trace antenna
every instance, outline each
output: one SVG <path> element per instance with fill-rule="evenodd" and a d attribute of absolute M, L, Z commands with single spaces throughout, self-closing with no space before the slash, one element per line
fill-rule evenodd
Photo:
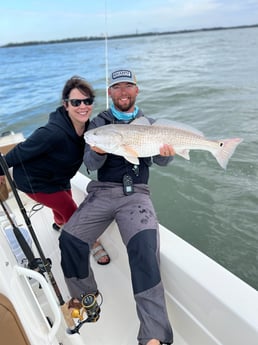
<path fill-rule="evenodd" d="M 105 65 L 106 83 L 106 108 L 110 107 L 109 106 L 108 88 L 108 41 L 107 24 L 107 0 L 105 0 Z"/>

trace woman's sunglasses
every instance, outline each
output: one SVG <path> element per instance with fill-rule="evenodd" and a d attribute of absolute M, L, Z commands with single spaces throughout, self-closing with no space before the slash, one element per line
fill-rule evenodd
<path fill-rule="evenodd" d="M 85 105 L 92 105 L 94 101 L 94 98 L 93 98 L 89 97 L 91 98 L 79 99 L 65 99 L 65 101 L 70 102 L 73 107 L 77 107 L 81 105 L 82 101 Z"/>

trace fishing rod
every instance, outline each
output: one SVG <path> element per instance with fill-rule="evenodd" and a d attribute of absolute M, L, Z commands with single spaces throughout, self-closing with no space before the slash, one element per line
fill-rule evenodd
<path fill-rule="evenodd" d="M 21 248 L 25 256 L 28 261 L 28 267 L 32 269 L 36 269 L 42 273 L 42 263 L 40 266 L 39 261 L 41 259 L 36 259 L 32 250 L 28 243 L 24 237 L 21 231 L 16 225 L 13 220 L 4 202 L 8 199 L 9 195 L 9 193 L 6 184 L 2 184 L 0 187 L 0 202 L 3 210 L 12 228 L 17 241 Z"/>
<path fill-rule="evenodd" d="M 109 105 L 108 88 L 108 38 L 107 21 L 107 1 L 105 0 L 105 69 L 106 85 L 105 90 L 106 88 L 106 107 L 108 110 Z"/>
<path fill-rule="evenodd" d="M 0 155 L 0 165 L 8 181 L 15 198 L 31 236 L 33 240 L 38 252 L 44 268 L 44 271 L 47 272 L 48 277 L 57 297 L 67 324 L 69 328 L 74 328 L 74 321 L 66 307 L 65 302 L 51 270 L 51 260 L 46 258 L 39 242 L 23 204 L 18 193 L 16 186 L 10 174 L 8 166 L 2 153 Z M 24 253 L 27 257 L 29 262 L 33 262 L 35 258 L 33 253 L 27 242 L 18 228 L 14 223 L 8 212 L 8 219 L 13 227 L 14 231 L 18 235 L 17 239 L 23 249 L 25 250 Z M 8 211 L 4 205 L 1 199 L 1 204 L 4 210 L 4 211 Z"/>
<path fill-rule="evenodd" d="M 20 230 L 15 224 L 7 209 L 7 208 L 4 203 L 5 200 L 3 198 L 1 194 L 0 198 L 0 202 L 3 210 L 7 217 L 9 222 L 12 227 L 14 234 L 24 254 L 28 261 L 28 266 L 31 268 L 35 259 L 34 253 L 33 253 L 31 248 Z"/>
<path fill-rule="evenodd" d="M 17 241 L 21 248 L 28 262 L 28 268 L 32 269 L 37 271 L 43 275 L 46 271 L 42 261 L 40 258 L 36 258 L 32 250 L 24 236 L 21 231 L 16 225 L 13 220 L 4 202 L 7 199 L 2 195 L 4 194 L 0 193 L 0 202 L 3 210 L 9 222 L 12 227 L 12 229 Z M 53 265 L 51 261 L 48 257 L 46 260 L 48 261 L 49 265 Z"/>

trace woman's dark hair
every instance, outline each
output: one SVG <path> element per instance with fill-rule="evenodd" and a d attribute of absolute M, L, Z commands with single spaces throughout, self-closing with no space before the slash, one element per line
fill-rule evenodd
<path fill-rule="evenodd" d="M 77 89 L 82 93 L 89 96 L 94 99 L 95 97 L 95 93 L 91 85 L 83 78 L 79 76 L 74 76 L 68 80 L 67 81 L 63 89 L 62 94 L 62 100 L 65 101 L 70 98 L 69 97 L 70 93 L 72 89 L 76 88 Z"/>

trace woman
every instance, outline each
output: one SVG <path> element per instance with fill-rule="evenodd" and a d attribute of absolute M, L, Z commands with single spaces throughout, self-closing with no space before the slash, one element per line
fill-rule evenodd
<path fill-rule="evenodd" d="M 52 209 L 54 217 L 53 229 L 58 230 L 66 223 L 77 208 L 76 204 L 72 197 L 70 180 L 82 165 L 85 143 L 84 138 L 84 134 L 88 127 L 90 117 L 92 112 L 95 95 L 94 91 L 90 84 L 84 79 L 75 75 L 67 81 L 62 92 L 62 105 L 50 114 L 48 124 L 37 129 L 23 142 L 15 146 L 5 157 L 7 163 L 9 167 L 13 167 L 13 176 L 18 189 L 24 192 L 34 200 Z M 102 265 L 109 263 L 110 259 L 98 240 L 93 246 L 92 252 L 97 262 Z M 0 176 L 0 183 L 5 183 L 4 176 Z M 0 175 L 4 173 L 0 170 Z"/>

